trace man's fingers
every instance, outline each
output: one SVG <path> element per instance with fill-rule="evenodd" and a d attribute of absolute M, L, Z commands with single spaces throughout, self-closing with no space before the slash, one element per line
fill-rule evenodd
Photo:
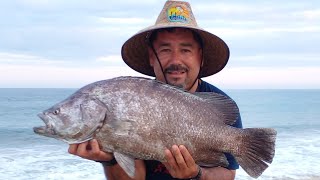
<path fill-rule="evenodd" d="M 87 149 L 88 141 L 86 142 L 84 142 L 78 145 L 77 152 L 77 154 L 78 156 L 86 158 L 87 156 Z"/>
<path fill-rule="evenodd" d="M 173 145 L 172 148 L 173 154 L 177 164 L 179 168 L 179 169 L 183 170 L 187 168 L 187 166 L 184 158 L 180 151 L 179 147 L 177 145 Z"/>
<path fill-rule="evenodd" d="M 95 155 L 98 155 L 100 152 L 100 148 L 98 143 L 96 139 L 93 139 L 89 141 L 89 145 L 91 146 L 91 152 L 89 152 Z"/>
<path fill-rule="evenodd" d="M 68 152 L 71 154 L 76 155 L 78 147 L 78 144 L 70 144 L 69 147 Z"/>
<path fill-rule="evenodd" d="M 177 167 L 177 165 L 174 157 L 172 153 L 169 149 L 166 149 L 165 152 L 165 157 L 167 161 L 166 165 L 168 166 L 168 169 L 173 170 L 175 170 Z"/>
<path fill-rule="evenodd" d="M 180 145 L 179 148 L 180 151 L 182 155 L 187 166 L 187 167 L 192 168 L 195 166 L 195 162 L 191 155 L 184 145 Z"/>
<path fill-rule="evenodd" d="M 167 161 L 168 164 L 170 164 L 174 165 L 175 164 L 175 160 L 173 156 L 171 151 L 168 149 L 166 149 L 165 152 L 165 157 Z"/>
<path fill-rule="evenodd" d="M 177 146 L 178 145 L 173 145 L 171 149 L 171 151 L 167 149 L 166 151 L 165 149 L 165 155 L 167 162 L 163 163 L 165 165 L 172 177 L 178 178 L 193 177 L 192 175 L 197 172 L 197 166 L 188 150 L 183 145 Z"/>

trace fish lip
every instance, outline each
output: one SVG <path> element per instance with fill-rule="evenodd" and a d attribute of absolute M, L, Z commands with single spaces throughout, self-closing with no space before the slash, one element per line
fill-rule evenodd
<path fill-rule="evenodd" d="M 46 134 L 46 126 L 39 126 L 37 127 L 33 127 L 33 131 L 38 134 L 42 135 Z"/>
<path fill-rule="evenodd" d="M 33 128 L 34 132 L 38 134 L 46 136 L 51 136 L 49 137 L 55 136 L 57 135 L 52 124 L 51 124 L 48 116 L 47 115 L 46 117 L 44 113 L 40 113 L 37 115 L 45 124 L 45 126 L 38 126 Z"/>
<path fill-rule="evenodd" d="M 45 125 L 43 126 L 41 126 L 33 127 L 33 131 L 37 134 L 44 136 L 53 138 L 61 140 L 69 144 L 76 144 L 80 143 L 93 139 L 93 137 L 92 135 L 82 139 L 77 140 L 71 139 L 65 139 L 61 137 L 61 134 L 58 134 L 50 120 L 51 120 L 51 117 L 46 115 L 45 112 L 41 113 L 37 114 L 37 116 L 43 121 Z"/>

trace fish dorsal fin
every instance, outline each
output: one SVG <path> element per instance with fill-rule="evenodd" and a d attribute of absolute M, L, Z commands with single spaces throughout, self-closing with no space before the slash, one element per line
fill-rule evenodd
<path fill-rule="evenodd" d="M 114 156 L 120 167 L 122 167 L 123 170 L 127 173 L 129 177 L 134 178 L 135 174 L 135 162 L 133 158 L 131 157 L 118 152 L 114 152 Z"/>
<path fill-rule="evenodd" d="M 217 111 L 214 111 L 217 116 L 222 119 L 224 123 L 229 125 L 233 125 L 237 119 L 239 115 L 239 111 L 238 107 L 234 101 L 230 98 L 221 94 L 216 93 L 212 92 L 197 92 L 193 94 L 201 98 L 206 101 L 209 105 L 209 108 L 215 109 Z"/>

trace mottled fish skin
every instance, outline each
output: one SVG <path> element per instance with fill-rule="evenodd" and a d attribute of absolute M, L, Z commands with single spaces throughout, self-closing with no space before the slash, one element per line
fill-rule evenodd
<path fill-rule="evenodd" d="M 267 163 L 271 163 L 274 156 L 276 131 L 266 128 L 239 129 L 231 126 L 237 118 L 239 111 L 234 101 L 227 97 L 214 93 L 191 93 L 151 79 L 134 77 L 120 77 L 112 79 L 105 80 L 90 84 L 82 88 L 65 100 L 44 112 L 45 115 L 57 109 L 65 113 L 62 125 L 57 128 L 53 128 L 55 133 L 64 132 L 59 136 L 50 136 L 71 143 L 81 142 L 87 139 L 96 138 L 105 152 L 113 152 L 120 166 L 132 177 L 134 176 L 134 159 L 152 159 L 164 162 L 164 150 L 175 144 L 186 146 L 198 164 L 209 166 L 228 166 L 224 153 L 231 153 L 250 176 L 257 177 L 268 167 Z M 55 119 L 51 114 L 51 120 L 44 120 L 51 127 L 59 123 L 60 118 Z M 35 132 L 45 136 L 42 127 L 41 134 L 35 127 Z"/>
<path fill-rule="evenodd" d="M 215 114 L 215 109 L 201 98 L 192 94 L 152 80 L 132 78 L 119 78 L 112 81 L 108 82 L 108 86 L 103 88 L 104 92 L 98 93 L 104 95 L 98 98 L 107 104 L 113 104 L 109 108 L 110 114 L 106 115 L 108 119 L 106 124 L 96 136 L 102 139 L 103 144 L 116 144 L 121 147 L 121 151 L 128 151 L 125 153 L 135 153 L 143 151 L 145 147 L 149 155 L 139 154 L 141 159 L 158 159 L 163 160 L 163 150 L 170 147 L 174 144 L 183 144 L 189 147 L 189 151 L 197 151 L 197 149 L 208 150 L 208 142 L 217 143 L 212 137 L 220 133 L 225 129 L 234 130 L 230 128 Z M 235 111 L 233 120 L 235 120 L 238 113 L 236 106 L 232 106 L 233 110 Z M 234 141 L 229 141 L 230 147 L 234 146 Z M 103 138 L 107 133 L 109 138 Z M 221 145 L 226 143 L 221 139 Z M 159 152 L 151 155 L 150 152 Z M 108 92 L 113 92 L 107 96 Z"/>

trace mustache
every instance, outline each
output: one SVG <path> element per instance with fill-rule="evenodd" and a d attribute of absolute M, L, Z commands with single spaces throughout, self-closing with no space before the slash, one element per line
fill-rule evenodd
<path fill-rule="evenodd" d="M 188 72 L 189 70 L 187 67 L 180 64 L 172 64 L 164 70 L 164 73 L 167 73 L 175 71 L 181 71 Z"/>

